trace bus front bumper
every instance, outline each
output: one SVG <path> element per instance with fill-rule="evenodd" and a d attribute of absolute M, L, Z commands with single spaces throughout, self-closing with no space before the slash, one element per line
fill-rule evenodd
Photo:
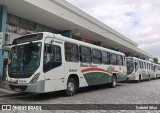
<path fill-rule="evenodd" d="M 129 81 L 136 80 L 136 75 L 135 77 L 134 73 L 133 73 L 129 75 L 127 75 L 127 80 Z"/>
<path fill-rule="evenodd" d="M 22 92 L 37 93 L 44 93 L 45 89 L 44 91 L 45 81 L 38 81 L 38 82 L 31 84 L 19 84 L 9 83 L 7 84 L 7 88 L 16 92 Z"/>

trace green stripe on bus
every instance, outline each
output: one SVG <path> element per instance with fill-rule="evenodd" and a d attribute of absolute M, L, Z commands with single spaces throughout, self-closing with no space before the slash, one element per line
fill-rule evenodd
<path fill-rule="evenodd" d="M 99 72 L 90 72 L 92 73 L 88 73 L 84 74 L 84 76 L 88 84 L 88 86 L 94 85 L 98 85 L 108 83 L 112 82 L 111 81 L 111 75 L 105 73 Z"/>
<path fill-rule="evenodd" d="M 88 73 L 84 74 L 84 76 L 88 84 L 88 86 L 97 85 L 109 83 L 111 83 L 112 79 L 112 76 L 108 74 L 100 72 L 90 72 L 92 73 Z M 118 74 L 117 72 L 117 81 L 122 81 L 126 80 L 127 76 L 125 76 L 121 74 Z"/>

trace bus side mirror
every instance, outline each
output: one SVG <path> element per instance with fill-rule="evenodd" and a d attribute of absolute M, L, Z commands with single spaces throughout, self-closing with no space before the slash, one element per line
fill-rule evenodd
<path fill-rule="evenodd" d="M 2 50 L 2 56 L 4 56 L 4 50 Z"/>
<path fill-rule="evenodd" d="M 3 50 L 2 51 L 2 55 L 4 59 L 7 59 L 9 57 L 9 53 L 7 51 Z"/>
<path fill-rule="evenodd" d="M 11 64 L 11 60 L 9 58 L 7 61 L 7 65 Z"/>
<path fill-rule="evenodd" d="M 50 43 L 51 44 L 55 41 L 53 40 L 51 40 Z"/>

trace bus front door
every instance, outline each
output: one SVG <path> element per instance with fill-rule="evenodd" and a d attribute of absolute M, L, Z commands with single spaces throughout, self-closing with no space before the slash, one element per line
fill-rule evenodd
<path fill-rule="evenodd" d="M 55 38 L 53 41 L 53 38 L 46 38 L 44 46 L 44 63 L 43 70 L 45 74 L 45 91 L 47 92 L 61 90 L 65 89 L 65 83 L 64 68 L 64 64 L 62 59 L 64 55 L 63 52 L 64 54 L 63 50 L 64 52 L 64 47 L 63 42 L 59 41 L 58 42 Z"/>

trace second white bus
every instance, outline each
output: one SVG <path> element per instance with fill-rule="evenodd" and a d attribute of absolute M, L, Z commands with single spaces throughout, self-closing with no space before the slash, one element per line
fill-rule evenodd
<path fill-rule="evenodd" d="M 155 78 L 160 78 L 160 65 L 158 64 L 153 63 L 154 68 Z"/>
<path fill-rule="evenodd" d="M 150 81 L 151 78 L 156 78 L 154 69 L 154 65 L 149 61 L 143 60 L 139 58 L 133 57 L 126 57 L 127 65 L 127 74 L 128 80 L 136 80 L 134 81 L 140 82 L 141 80 L 145 80 L 145 79 Z"/>

